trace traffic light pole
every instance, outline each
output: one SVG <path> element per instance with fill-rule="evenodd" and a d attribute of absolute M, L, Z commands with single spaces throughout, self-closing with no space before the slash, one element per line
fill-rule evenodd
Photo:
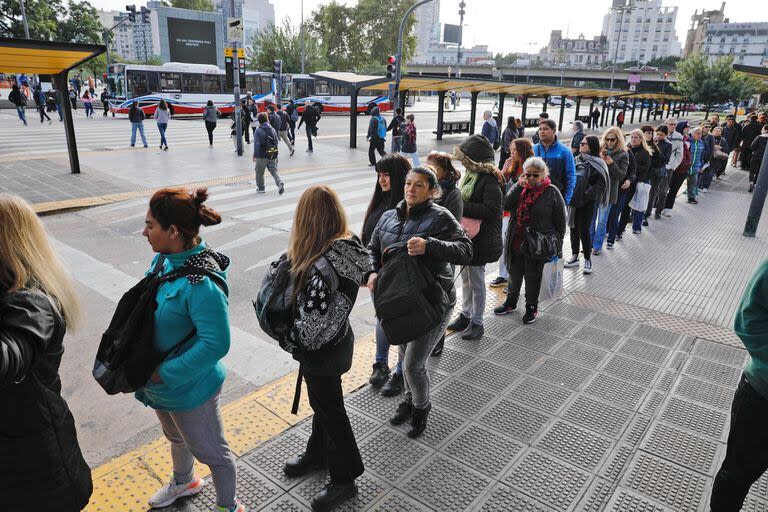
<path fill-rule="evenodd" d="M 233 62 L 233 80 L 234 100 L 235 106 L 234 117 L 236 137 L 236 151 L 238 156 L 243 156 L 242 131 L 241 118 L 242 112 L 240 106 L 240 79 L 239 64 L 238 45 L 237 41 L 232 42 Z"/>
<path fill-rule="evenodd" d="M 404 31 L 406 22 L 410 14 L 417 8 L 434 0 L 421 0 L 417 2 L 406 11 L 401 21 L 398 37 L 397 50 L 397 56 L 395 80 L 395 104 L 399 104 L 401 73 L 402 51 Z"/>

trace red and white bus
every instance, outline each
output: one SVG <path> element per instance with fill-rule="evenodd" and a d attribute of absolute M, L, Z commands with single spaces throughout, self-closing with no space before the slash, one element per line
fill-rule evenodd
<path fill-rule="evenodd" d="M 290 89 L 287 94 L 297 105 L 302 112 L 305 101 L 321 106 L 324 113 L 349 113 L 351 106 L 349 91 L 345 88 L 331 83 L 321 78 L 315 78 L 309 75 L 295 74 L 290 77 Z M 393 103 L 388 98 L 386 90 L 381 91 L 367 90 L 367 95 L 358 95 L 357 111 L 362 114 L 370 114 L 371 107 L 376 106 L 383 112 L 393 110 Z"/>

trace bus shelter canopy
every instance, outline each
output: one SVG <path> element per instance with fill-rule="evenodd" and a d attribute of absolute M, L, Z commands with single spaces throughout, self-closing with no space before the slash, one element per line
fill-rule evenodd
<path fill-rule="evenodd" d="M 742 72 L 764 81 L 768 81 L 768 67 L 764 67 L 752 66 L 737 64 L 733 64 L 732 68 L 736 71 Z"/>
<path fill-rule="evenodd" d="M 346 72 L 320 71 L 309 75 L 314 78 L 325 80 L 334 85 L 345 87 L 351 90 L 356 89 L 371 88 L 393 81 L 383 76 L 363 75 L 359 75 L 354 73 Z"/>
<path fill-rule="evenodd" d="M 100 45 L 95 45 L 24 39 L 8 38 L 0 38 L 0 72 L 7 73 L 22 73 L 52 75 L 64 72 L 76 67 L 86 61 L 105 52 L 107 47 Z"/>

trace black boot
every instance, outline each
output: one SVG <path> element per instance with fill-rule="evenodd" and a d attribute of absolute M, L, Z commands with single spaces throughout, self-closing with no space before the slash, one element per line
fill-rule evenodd
<path fill-rule="evenodd" d="M 482 338 L 484 334 L 484 326 L 475 322 L 471 322 L 469 326 L 461 333 L 461 338 L 465 340 L 474 340 Z"/>
<path fill-rule="evenodd" d="M 426 408 L 422 409 L 413 407 L 412 410 L 411 429 L 407 433 L 408 437 L 414 439 L 420 436 L 424 431 L 426 429 L 428 416 L 431 409 L 431 403 Z"/>
<path fill-rule="evenodd" d="M 441 338 L 436 345 L 433 350 L 431 354 L 431 356 L 438 356 L 442 354 L 444 347 L 445 338 L 445 334 L 443 334 Z"/>
<path fill-rule="evenodd" d="M 411 417 L 413 410 L 412 403 L 410 399 L 406 398 L 399 404 L 396 410 L 394 415 L 389 420 L 391 425 L 396 426 L 403 424 L 407 419 Z"/>
<path fill-rule="evenodd" d="M 525 314 L 522 319 L 523 323 L 528 324 L 533 323 L 538 315 L 537 305 L 526 304 L 526 310 Z"/>
<path fill-rule="evenodd" d="M 290 477 L 297 477 L 302 476 L 312 471 L 323 468 L 324 464 L 319 460 L 315 458 L 306 456 L 306 452 L 287 461 L 284 466 L 284 474 Z"/>
<path fill-rule="evenodd" d="M 382 387 L 380 392 L 382 396 L 388 397 L 395 396 L 402 394 L 404 389 L 404 384 L 402 372 L 401 374 L 396 372 L 391 374 L 389 379 L 386 384 Z"/>
<path fill-rule="evenodd" d="M 469 318 L 465 316 L 461 313 L 458 317 L 447 326 L 447 329 L 453 331 L 462 331 L 468 327 L 471 322 Z"/>
<path fill-rule="evenodd" d="M 390 370 L 385 362 L 378 362 L 373 364 L 373 370 L 371 375 L 369 379 L 369 383 L 375 388 L 379 388 L 386 383 L 388 379 L 390 374 Z"/>
<path fill-rule="evenodd" d="M 357 494 L 357 486 L 352 482 L 342 484 L 330 483 L 325 485 L 324 489 L 314 496 L 311 505 L 313 511 L 318 512 L 326 512 L 334 509 L 338 505 Z"/>
<path fill-rule="evenodd" d="M 508 314 L 515 310 L 517 305 L 517 298 L 509 295 L 507 295 L 506 299 L 502 305 L 498 306 L 493 310 L 494 314 L 499 316 Z"/>

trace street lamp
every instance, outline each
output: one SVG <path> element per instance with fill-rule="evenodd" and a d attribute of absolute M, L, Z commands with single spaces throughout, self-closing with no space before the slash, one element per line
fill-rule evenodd
<path fill-rule="evenodd" d="M 399 102 L 400 96 L 400 91 L 399 91 L 402 73 L 401 74 L 402 56 L 403 37 L 404 33 L 405 25 L 409 15 L 417 8 L 434 0 L 420 0 L 409 8 L 405 13 L 401 21 L 398 37 L 397 50 L 397 57 L 395 79 L 395 92 L 396 106 Z M 302 46 L 303 44 L 303 37 L 302 39 Z"/>
<path fill-rule="evenodd" d="M 22 19 L 25 36 L 26 39 L 30 39 L 30 35 L 28 25 L 26 13 L 24 0 L 20 0 L 20 11 Z"/>
<path fill-rule="evenodd" d="M 459 4 L 460 9 L 459 10 L 460 19 L 459 28 L 459 39 L 458 43 L 457 64 L 457 72 L 456 74 L 457 78 L 460 77 L 460 66 L 462 55 L 463 33 L 463 21 L 465 13 L 465 2 L 462 0 Z"/>
<path fill-rule="evenodd" d="M 614 85 L 614 81 L 616 68 L 616 62 L 618 54 L 618 50 L 621 38 L 621 34 L 624 16 L 625 12 L 630 11 L 631 7 L 627 6 L 624 6 L 615 8 L 620 14 L 618 33 L 612 66 L 611 80 L 609 88 L 613 89 Z"/>
<path fill-rule="evenodd" d="M 301 7 L 300 28 L 301 50 L 301 74 L 305 74 L 305 40 L 303 32 L 304 30 L 304 2 L 305 1 L 301 0 Z"/>

